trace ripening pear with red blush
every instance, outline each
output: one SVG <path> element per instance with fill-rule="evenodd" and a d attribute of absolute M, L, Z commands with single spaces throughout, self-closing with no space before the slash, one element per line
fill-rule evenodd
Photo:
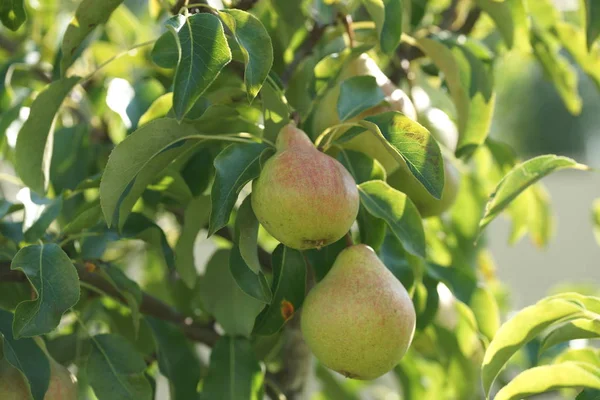
<path fill-rule="evenodd" d="M 357 217 L 359 206 L 359 194 L 355 181 L 343 165 L 333 158 L 319 151 L 304 132 L 290 123 L 280 131 L 276 143 L 276 153 L 265 164 L 258 178 L 253 182 L 252 197 L 252 207 L 258 220 L 273 237 L 288 247 L 300 250 L 323 247 L 340 239 L 347 233 Z"/>

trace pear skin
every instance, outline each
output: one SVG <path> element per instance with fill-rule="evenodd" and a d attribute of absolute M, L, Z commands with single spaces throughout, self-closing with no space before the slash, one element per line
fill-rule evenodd
<path fill-rule="evenodd" d="M 410 172 L 406 167 L 398 168 L 395 172 L 388 176 L 387 181 L 390 186 L 404 193 L 413 201 L 422 217 L 426 218 L 439 215 L 451 207 L 456 199 L 458 193 L 460 181 L 460 175 L 458 170 L 448 157 L 444 157 L 444 187 L 442 193 L 441 199 L 434 198 Z"/>
<path fill-rule="evenodd" d="M 365 380 L 375 379 L 394 368 L 405 354 L 411 343 L 415 330 L 416 316 L 413 304 L 405 288 L 385 266 L 370 247 L 361 244 L 348 247 L 340 253 L 326 277 L 310 291 L 303 305 L 301 320 L 301 328 L 305 341 L 313 353 L 325 366 L 350 378 Z"/>
<path fill-rule="evenodd" d="M 51 358 L 49 358 L 51 372 L 49 385 L 43 400 L 77 400 L 77 386 L 70 372 L 64 367 Z M 25 378 L 21 372 L 10 364 L 5 360 L 0 360 L 0 399 L 5 400 L 25 400 L 30 398 L 30 392 Z"/>
<path fill-rule="evenodd" d="M 292 124 L 284 127 L 279 134 L 276 144 L 277 151 L 265 164 L 258 179 L 253 182 L 251 202 L 257 219 L 272 236 L 288 247 L 300 250 L 323 247 L 338 240 L 347 233 L 357 217 L 359 205 L 359 195 L 355 181 L 343 165 L 333 158 L 317 150 L 306 134 Z"/>

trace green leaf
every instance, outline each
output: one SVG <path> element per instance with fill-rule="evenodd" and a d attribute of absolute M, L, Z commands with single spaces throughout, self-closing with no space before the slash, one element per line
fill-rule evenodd
<path fill-rule="evenodd" d="M 597 242 L 600 246 L 600 199 L 596 199 L 593 203 L 592 212 L 592 217 L 594 233 Z"/>
<path fill-rule="evenodd" d="M 153 121 L 141 127 L 130 135 L 113 150 L 111 154 L 103 174 L 100 186 L 100 200 L 104 216 L 109 226 L 116 226 L 122 228 L 131 209 L 148 184 L 178 156 L 188 150 L 190 146 L 185 139 L 195 134 L 196 130 L 188 124 L 178 124 L 176 120 L 168 118 L 161 118 Z"/>
<path fill-rule="evenodd" d="M 516 166 L 501 180 L 487 203 L 485 213 L 480 222 L 480 232 L 495 218 L 521 193 L 530 186 L 552 172 L 558 170 L 568 168 L 583 170 L 590 169 L 586 166 L 578 163 L 570 158 L 553 155 L 543 155 L 528 160 Z"/>
<path fill-rule="evenodd" d="M 508 321 L 500 327 L 487 349 L 484 358 L 482 366 L 482 377 L 485 393 L 489 394 L 492 385 L 501 370 L 509 359 L 522 347 L 545 329 L 554 323 L 568 319 L 574 319 L 582 316 L 584 311 L 582 307 L 573 302 L 558 298 L 542 299 L 535 305 L 524 308 Z"/>
<path fill-rule="evenodd" d="M 80 45 L 82 47 L 87 36 L 98 26 L 107 22 L 112 13 L 124 0 L 108 0 L 100 2 L 92 0 L 83 0 L 79 5 L 76 11 L 73 19 L 68 26 L 63 38 L 62 47 L 62 57 L 60 65 L 61 69 L 61 75 L 65 75 L 66 70 L 71 66 L 81 51 Z"/>
<path fill-rule="evenodd" d="M 8 128 L 13 122 L 19 118 L 20 111 L 23 106 L 29 99 L 27 96 L 11 107 L 3 110 L 2 114 L 0 114 L 0 139 L 1 141 L 4 137 Z"/>
<path fill-rule="evenodd" d="M 25 22 L 27 17 L 24 6 L 23 0 L 4 0 L 0 6 L 0 21 L 8 28 L 13 31 L 15 31 Z"/>
<path fill-rule="evenodd" d="M 583 339 L 600 338 L 600 321 L 592 319 L 583 318 L 566 322 L 549 332 L 544 338 L 540 347 L 540 353 L 557 344 L 576 339 Z"/>
<path fill-rule="evenodd" d="M 173 94 L 173 111 L 180 122 L 196 101 L 215 80 L 224 66 L 230 62 L 232 58 L 221 23 L 216 16 L 206 13 L 199 13 L 189 17 L 178 33 L 178 40 L 181 47 L 181 57 L 175 73 Z"/>
<path fill-rule="evenodd" d="M 333 265 L 339 253 L 347 247 L 346 237 L 344 237 L 339 240 L 321 249 L 310 249 L 305 252 L 309 263 L 313 266 L 316 280 L 319 281 L 324 278 Z"/>
<path fill-rule="evenodd" d="M 208 223 L 210 210 L 210 198 L 207 196 L 201 196 L 191 200 L 187 206 L 184 213 L 184 222 L 181 233 L 175 248 L 175 266 L 179 275 L 188 288 L 192 289 L 195 285 L 197 280 L 197 273 L 194 258 L 194 245 L 199 232 Z"/>
<path fill-rule="evenodd" d="M 227 147 L 215 158 L 214 163 L 216 174 L 212 187 L 211 194 L 211 199 L 212 205 L 208 233 L 210 237 L 213 234 L 219 229 L 226 225 L 239 193 L 244 186 L 259 175 L 261 166 L 261 154 L 269 147 L 261 143 L 249 143 L 247 144 L 234 144 Z"/>
<path fill-rule="evenodd" d="M 472 297 L 477 287 L 477 279 L 473 272 L 467 269 L 458 267 L 446 267 L 431 263 L 427 263 L 427 273 L 437 280 L 442 282 L 451 289 L 456 298 L 466 304 L 468 304 L 472 301 Z"/>
<path fill-rule="evenodd" d="M 521 373 L 498 392 L 494 399 L 497 400 L 519 400 L 527 397 L 546 392 L 564 388 L 573 388 L 584 387 L 600 389 L 600 368 L 587 363 L 569 362 L 552 365 L 546 365 L 532 368 Z"/>
<path fill-rule="evenodd" d="M 19 177 L 33 191 L 39 194 L 44 194 L 48 186 L 52 146 L 47 146 L 48 141 L 52 138 L 55 117 L 64 99 L 79 81 L 80 77 L 71 77 L 56 81 L 47 86 L 36 98 L 31 105 L 30 114 L 20 130 L 17 140 L 15 151 L 15 168 Z"/>
<path fill-rule="evenodd" d="M 492 18 L 504 40 L 509 48 L 514 48 L 525 51 L 530 50 L 529 37 L 529 29 L 526 11 L 522 0 L 508 0 L 504 1 L 490 0 L 476 0 L 475 3 L 486 13 Z M 541 0 L 533 0 L 538 2 Z"/>
<path fill-rule="evenodd" d="M 219 14 L 222 20 L 232 33 L 235 39 L 240 46 L 244 58 L 245 68 L 244 80 L 250 103 L 257 96 L 273 64 L 273 50 L 270 36 L 263 25 L 258 18 L 251 14 L 242 10 L 230 9 L 224 11 L 220 11 Z"/>
<path fill-rule="evenodd" d="M 111 334 L 100 334 L 92 337 L 92 344 L 86 367 L 88 380 L 98 400 L 150 400 L 152 396 L 152 391 L 149 383 L 144 374 L 146 367 L 143 357 L 124 339 L 119 336 Z"/>
<path fill-rule="evenodd" d="M 207 265 L 205 274 L 199 282 L 198 292 L 205 310 L 212 315 L 228 334 L 235 335 L 250 336 L 256 317 L 264 306 L 264 303 L 252 298 L 241 290 L 227 267 L 229 263 L 229 250 L 218 250 L 212 257 Z"/>
<path fill-rule="evenodd" d="M 400 42 L 402 31 L 403 9 L 403 0 L 363 0 L 363 4 L 371 16 L 375 23 L 379 37 L 380 45 L 383 52 L 388 54 L 393 52 Z"/>
<path fill-rule="evenodd" d="M 254 334 L 265 335 L 272 335 L 279 331 L 287 321 L 294 317 L 296 311 L 301 307 L 304 300 L 306 288 L 306 266 L 303 254 L 297 250 L 292 249 L 280 244 L 273 253 L 273 280 L 272 285 L 273 299 L 270 305 L 265 309 L 261 313 L 257 318 L 254 330 Z"/>
<path fill-rule="evenodd" d="M 48 333 L 57 327 L 63 314 L 78 302 L 80 293 L 78 274 L 67 254 L 56 244 L 42 244 L 24 247 L 16 254 L 11 264 L 11 270 L 21 270 L 27 277 L 37 297 L 33 300 L 20 303 L 15 310 L 15 318 L 13 326 L 13 331 L 15 338 L 36 336 Z"/>
<path fill-rule="evenodd" d="M 477 322 L 479 330 L 482 334 L 490 340 L 492 340 L 500 326 L 500 313 L 497 302 L 491 290 L 485 287 L 477 287 L 472 294 L 469 305 Z"/>
<path fill-rule="evenodd" d="M 71 221 L 62 229 L 63 233 L 68 235 L 71 234 L 78 233 L 82 231 L 93 227 L 101 220 L 102 216 L 102 210 L 98 200 L 89 207 L 85 209 L 81 212 Z"/>
<path fill-rule="evenodd" d="M 437 199 L 441 198 L 444 184 L 444 167 L 440 149 L 437 142 L 424 127 L 399 112 L 386 112 L 367 118 L 358 124 L 362 125 L 348 130 L 338 141 L 343 148 L 344 143 L 359 135 L 370 135 L 368 145 L 378 146 L 380 152 L 391 155 L 400 166 L 405 163 L 409 170 L 430 194 Z"/>
<path fill-rule="evenodd" d="M 340 85 L 340 92 L 337 105 L 337 111 L 340 121 L 344 121 L 352 118 L 358 115 L 362 112 L 382 102 L 385 98 L 383 91 L 378 85 L 375 76 L 364 76 L 352 77 L 343 81 Z"/>
<path fill-rule="evenodd" d="M 599 400 L 600 398 L 600 390 L 594 389 L 585 389 L 579 393 L 575 400 Z"/>
<path fill-rule="evenodd" d="M 267 280 L 261 270 L 257 275 L 248 267 L 241 254 L 238 245 L 235 243 L 230 252 L 229 266 L 231 274 L 236 282 L 243 291 L 250 296 L 264 303 L 270 303 L 272 298 L 272 294 L 269 288 Z"/>
<path fill-rule="evenodd" d="M 140 213 L 131 213 L 123 228 L 122 237 L 133 237 L 141 239 L 150 245 L 152 249 L 158 251 L 163 258 L 167 267 L 172 271 L 175 269 L 175 258 L 173 251 L 168 242 L 165 234 L 161 227 L 156 224 L 153 220 Z"/>
<path fill-rule="evenodd" d="M 495 99 L 491 73 L 482 61 L 468 48 L 450 40 L 442 42 L 422 37 L 415 42 L 442 72 L 449 89 L 453 101 L 457 110 L 458 118 L 459 138 L 457 148 L 457 156 L 470 155 L 476 147 L 484 143 L 491 125 Z"/>
<path fill-rule="evenodd" d="M 251 345 L 247 339 L 225 336 L 218 340 L 212 351 L 210 359 L 210 366 L 202 387 L 202 399 L 239 400 L 243 399 L 254 400 L 259 400 L 263 399 L 262 389 L 264 374 L 257 360 Z"/>
<path fill-rule="evenodd" d="M 386 182 L 375 180 L 360 184 L 358 187 L 362 205 L 375 217 L 383 219 L 387 224 L 390 229 L 397 237 L 408 252 L 421 257 L 425 257 L 425 237 L 421 218 L 416 207 L 408 197 L 403 193 L 391 188 Z"/>
<path fill-rule="evenodd" d="M 197 387 L 201 373 L 201 364 L 193 345 L 176 326 L 157 319 L 149 316 L 148 320 L 158 344 L 158 363 L 161 374 L 169 379 L 171 400 L 190 400 L 198 398 Z"/>
<path fill-rule="evenodd" d="M 33 339 L 27 338 L 22 338 L 16 341 L 13 336 L 11 326 L 13 323 L 13 314 L 7 311 L 0 309 L 0 339 L 3 339 L 3 347 L 4 359 L 0 359 L 0 363 L 7 361 L 11 365 L 21 371 L 27 380 L 32 395 L 34 400 L 43 400 L 49 385 L 50 377 L 50 367 L 48 359 L 42 350 Z"/>
<path fill-rule="evenodd" d="M 155 43 L 151 52 L 152 61 L 162 68 L 175 68 L 179 62 L 181 53 L 180 44 L 176 35 L 180 30 L 182 26 L 186 23 L 186 16 L 179 14 L 168 19 L 165 23 L 167 27 L 168 31 L 162 34 Z"/>
<path fill-rule="evenodd" d="M 264 123 L 264 138 L 274 143 L 281 129 L 289 123 L 291 111 L 286 99 L 283 95 L 281 89 L 274 87 L 268 80 L 265 85 L 263 85 L 260 92 L 263 105 Z"/>
<path fill-rule="evenodd" d="M 578 79 L 576 69 L 569 63 L 568 59 L 560 54 L 560 45 L 557 39 L 549 33 L 538 29 L 533 29 L 531 33 L 531 38 L 534 54 L 543 68 L 547 76 L 554 85 L 569 112 L 574 115 L 580 115 L 582 108 L 582 101 L 578 93 Z"/>
<path fill-rule="evenodd" d="M 98 273 L 117 290 L 120 295 L 124 298 L 131 311 L 131 316 L 133 323 L 134 331 L 136 337 L 139 330 L 141 316 L 140 307 L 142 303 L 143 297 L 142 291 L 137 283 L 126 276 L 126 274 L 120 269 L 111 265 L 100 267 L 96 273 Z"/>
<path fill-rule="evenodd" d="M 23 226 L 24 234 L 24 240 L 31 243 L 36 241 L 42 237 L 50 225 L 59 215 L 62 209 L 63 201 L 62 197 L 58 197 L 54 199 L 39 198 L 36 194 L 26 190 L 18 194 L 17 198 L 23 202 L 25 211 L 25 218 Z"/>
<path fill-rule="evenodd" d="M 591 0 L 587 0 L 587 46 L 591 49 L 593 44 L 600 35 L 600 5 L 597 1 Z"/>
<path fill-rule="evenodd" d="M 144 113 L 140 118 L 138 122 L 138 128 L 156 119 L 164 117 L 168 114 L 172 106 L 173 94 L 171 91 L 170 93 L 166 93 L 157 98 Z"/>
<path fill-rule="evenodd" d="M 569 52 L 576 62 L 590 78 L 594 81 L 598 88 L 600 88 L 600 46 L 595 46 L 589 49 L 586 45 L 586 39 L 584 30 L 572 24 L 560 21 L 555 24 L 555 30 L 563 47 Z"/>
<path fill-rule="evenodd" d="M 261 267 L 258 255 L 258 236 L 259 224 L 251 205 L 251 195 L 248 195 L 244 200 L 238 209 L 236 217 L 235 228 L 235 237 L 238 244 L 240 254 L 248 267 L 256 274 L 260 273 Z"/>

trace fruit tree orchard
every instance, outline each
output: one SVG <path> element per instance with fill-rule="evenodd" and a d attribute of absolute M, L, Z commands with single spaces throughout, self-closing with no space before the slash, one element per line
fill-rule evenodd
<path fill-rule="evenodd" d="M 569 399 L 588 400 L 600 397 L 600 352 L 594 347 L 571 347 L 570 340 L 599 338 L 600 298 L 572 292 L 558 294 L 511 314 L 486 243 L 486 227 L 500 214 L 512 222 L 511 241 L 527 236 L 540 248 L 550 243 L 554 224 L 550 200 L 540 178 L 563 168 L 594 174 L 589 167 L 559 154 L 522 159 L 500 136 L 488 137 L 496 101 L 495 71 L 510 57 L 531 57 L 540 65 L 568 111 L 577 116 L 583 107 L 577 88 L 579 70 L 600 88 L 600 0 L 192 0 L 1 0 L 0 15 L 0 399 L 203 400 L 294 399 L 517 400 L 552 390 Z M 595 206 L 595 224 L 600 233 L 600 205 Z"/>

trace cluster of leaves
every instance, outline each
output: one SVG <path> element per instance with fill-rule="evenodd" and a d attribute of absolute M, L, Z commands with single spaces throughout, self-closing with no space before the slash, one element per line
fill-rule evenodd
<path fill-rule="evenodd" d="M 298 342 L 296 311 L 301 307 L 311 275 L 320 281 L 346 243 L 345 239 L 324 248 L 302 253 L 279 244 L 260 227 L 250 204 L 247 184 L 259 175 L 281 127 L 294 116 L 319 147 L 340 159 L 360 187 L 361 207 L 353 240 L 369 244 L 410 292 L 419 318 L 413 347 L 394 372 L 406 399 L 478 398 L 490 395 L 493 382 L 516 350 L 544 331 L 538 352 L 555 351 L 568 339 L 597 337 L 597 299 L 570 294 L 553 297 L 523 311 L 499 330 L 503 293 L 485 244 L 484 228 L 502 212 L 512 218 L 511 242 L 528 233 L 537 245 L 547 245 L 554 227 L 548 197 L 538 180 L 563 168 L 588 169 L 567 157 L 548 155 L 521 162 L 509 146 L 488 137 L 495 102 L 493 64 L 515 52 L 536 56 L 571 112 L 580 112 L 576 76 L 562 49 L 598 84 L 600 14 L 594 0 L 582 1 L 576 12 L 559 12 L 549 0 L 483 0 L 241 1 L 221 9 L 164 0 L 141 2 L 121 0 L 68 2 L 51 0 L 28 5 L 16 0 L 0 5 L 0 21 L 15 33 L 0 30 L 0 134 L 3 166 L 13 167 L 16 175 L 2 173 L 5 194 L 0 202 L 0 355 L 24 373 L 34 399 L 42 399 L 49 377 L 39 371 L 47 364 L 32 337 L 43 336 L 50 354 L 63 365 L 76 365 L 81 399 L 152 399 L 159 374 L 167 378 L 173 399 L 257 399 L 295 392 L 287 377 L 305 373 L 295 366 Z M 428 94 L 428 101 L 456 123 L 459 134 L 455 153 L 463 179 L 455 205 L 443 216 L 422 220 L 411 199 L 385 182 L 387 172 L 380 162 L 351 147 L 352 138 L 363 137 L 367 146 L 381 148 L 396 165 L 405 165 L 432 196 L 440 198 L 444 185 L 443 152 L 428 130 L 401 113 L 390 111 L 355 122 L 347 122 L 384 99 L 375 79 L 349 79 L 342 82 L 336 110 L 343 128 L 314 132 L 311 121 L 345 65 L 367 51 L 397 83 Z M 598 353 L 589 349 L 579 355 L 567 349 L 550 358 L 537 357 L 528 364 L 547 363 L 527 371 L 501 389 L 495 398 L 512 399 L 562 387 L 600 388 Z M 321 399 L 357 398 L 368 384 L 342 382 L 325 368 L 317 368 Z M 195 342 L 212 347 L 209 358 L 196 350 Z M 569 379 L 545 381 L 547 372 Z M 55 21 L 70 21 L 65 28 Z"/>

